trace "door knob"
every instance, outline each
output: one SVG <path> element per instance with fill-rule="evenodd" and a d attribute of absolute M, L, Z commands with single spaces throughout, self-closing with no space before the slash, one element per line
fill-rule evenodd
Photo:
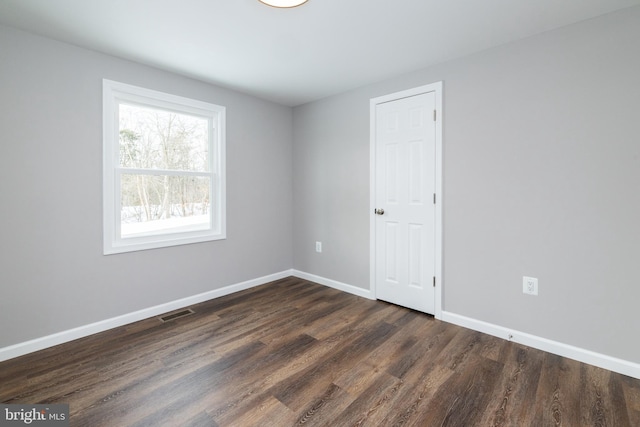
<path fill-rule="evenodd" d="M 374 209 L 374 213 L 378 215 L 383 215 L 384 213 L 384 209 Z"/>

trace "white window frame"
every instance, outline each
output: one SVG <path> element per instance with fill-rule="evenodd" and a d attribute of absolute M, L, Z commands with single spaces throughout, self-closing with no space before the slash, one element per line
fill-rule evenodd
<path fill-rule="evenodd" d="M 225 129 L 226 109 L 222 106 L 104 79 L 103 84 L 103 219 L 104 255 L 218 240 L 226 238 L 226 193 L 225 164 L 226 140 Z M 153 107 L 206 118 L 209 122 L 209 172 L 194 173 L 198 176 L 206 176 L 210 178 L 210 228 L 202 230 L 120 238 L 121 212 L 120 177 L 122 173 L 132 172 L 131 168 L 122 168 L 119 163 L 119 106 L 121 102 Z M 157 175 L 190 175 L 190 173 L 161 170 L 157 170 Z"/>

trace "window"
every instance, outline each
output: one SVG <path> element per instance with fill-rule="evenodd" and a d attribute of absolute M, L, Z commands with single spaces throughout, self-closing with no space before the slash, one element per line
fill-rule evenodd
<path fill-rule="evenodd" d="M 225 238 L 225 108 L 220 106 L 111 81 L 103 80 L 104 167 L 103 176 L 104 211 L 104 253 L 109 254 L 215 240 Z"/>

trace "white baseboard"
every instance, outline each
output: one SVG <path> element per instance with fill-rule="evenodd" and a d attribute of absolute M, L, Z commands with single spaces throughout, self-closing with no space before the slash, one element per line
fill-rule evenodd
<path fill-rule="evenodd" d="M 244 290 L 287 277 L 293 276 L 308 280 L 342 291 L 369 299 L 375 299 L 370 290 L 358 287 L 297 270 L 291 269 L 206 292 L 94 323 L 10 346 L 0 349 L 0 362 L 87 336 L 196 304 Z M 640 364 L 620 359 L 507 328 L 442 310 L 442 320 L 451 323 L 474 330 L 589 364 L 635 378 L 640 380 Z"/>
<path fill-rule="evenodd" d="M 0 362 L 30 353 L 67 342 L 111 329 L 189 306 L 267 283 L 294 275 L 293 270 L 286 270 L 281 272 L 246 281 L 210 291 L 148 308 L 61 332 L 6 347 L 0 349 Z"/>
<path fill-rule="evenodd" d="M 575 360 L 635 378 L 640 380 L 640 364 L 620 359 L 588 350 L 518 331 L 460 315 L 454 313 L 443 311 L 442 316 L 443 321 L 455 324 L 463 327 L 494 336 Z"/>
<path fill-rule="evenodd" d="M 342 291 L 359 296 L 372 300 L 375 299 L 369 289 L 365 289 L 326 278 L 308 273 L 297 270 L 293 270 L 292 273 L 293 276 L 307 280 L 317 283 Z"/>
<path fill-rule="evenodd" d="M 525 333 L 442 310 L 440 320 L 490 335 L 512 341 L 534 348 L 565 357 L 625 375 L 635 378 L 640 379 L 640 364 L 635 363 L 555 341 Z M 291 275 L 369 299 L 374 299 L 372 291 L 297 270 L 293 270 Z"/>

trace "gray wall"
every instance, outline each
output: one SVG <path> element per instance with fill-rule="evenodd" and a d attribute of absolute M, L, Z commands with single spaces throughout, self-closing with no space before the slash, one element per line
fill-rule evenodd
<path fill-rule="evenodd" d="M 10 345 L 288 269 L 292 266 L 292 179 L 291 175 L 292 109 L 133 63 L 31 35 L 5 27 L 0 27 L 0 314 L 0 347 Z M 227 225 L 227 240 L 107 256 L 102 255 L 102 78 L 119 81 L 227 106 Z"/>
<path fill-rule="evenodd" d="M 548 33 L 295 108 L 294 115 L 294 268 L 363 288 L 369 288 L 369 98 L 441 80 L 444 81 L 444 310 L 634 362 L 640 362 L 640 315 L 640 81 L 640 6 Z M 539 297 L 522 295 L 522 275 L 539 277 Z M 323 240 L 323 254 L 314 253 L 314 240 Z"/>

